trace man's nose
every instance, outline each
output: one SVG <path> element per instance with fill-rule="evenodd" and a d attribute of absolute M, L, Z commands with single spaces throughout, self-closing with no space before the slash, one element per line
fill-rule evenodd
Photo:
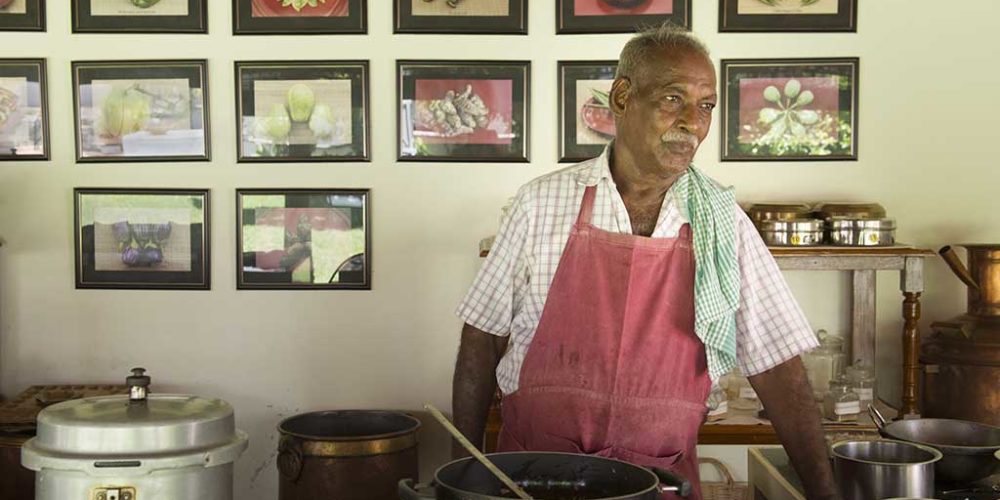
<path fill-rule="evenodd" d="M 678 129 L 696 136 L 701 126 L 697 115 L 698 109 L 696 104 L 687 104 L 681 111 L 678 117 Z"/>

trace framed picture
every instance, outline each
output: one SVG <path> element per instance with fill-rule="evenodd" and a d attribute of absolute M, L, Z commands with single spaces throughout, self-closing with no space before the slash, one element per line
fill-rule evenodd
<path fill-rule="evenodd" d="M 237 189 L 237 289 L 371 289 L 371 254 L 370 189 Z"/>
<path fill-rule="evenodd" d="M 0 59 L 0 161 L 9 160 L 47 160 L 49 156 L 49 144 L 48 109 L 46 75 L 46 64 L 44 59 Z"/>
<path fill-rule="evenodd" d="M 722 161 L 825 160 L 857 160 L 858 142 L 858 58 L 817 58 L 813 59 L 738 59 L 722 60 L 722 116 L 723 124 Z"/>
<path fill-rule="evenodd" d="M 691 28 L 691 0 L 556 0 L 557 34 L 598 33 L 631 33 L 646 26 L 655 26 L 667 22 L 687 29 Z"/>
<path fill-rule="evenodd" d="M 367 34 L 367 0 L 233 0 L 233 32 L 237 35 L 268 34 Z"/>
<path fill-rule="evenodd" d="M 530 61 L 397 61 L 397 99 L 399 103 L 398 160 L 403 161 L 528 162 Z"/>
<path fill-rule="evenodd" d="M 527 0 L 394 0 L 395 20 L 394 33 L 486 34 L 527 34 Z"/>
<path fill-rule="evenodd" d="M 559 87 L 559 138 L 560 162 L 578 162 L 599 156 L 605 147 L 615 135 L 615 121 L 609 105 L 610 90 L 615 77 L 617 61 L 558 61 Z"/>
<path fill-rule="evenodd" d="M 236 62 L 238 162 L 313 161 L 369 161 L 369 126 L 368 61 L 267 61 L 263 62 Z"/>
<path fill-rule="evenodd" d="M 76 154 L 78 162 L 209 161 L 210 143 L 206 60 L 159 61 L 89 61 L 72 63 L 76 128 Z"/>
<path fill-rule="evenodd" d="M 76 188 L 75 193 L 75 232 L 76 288 L 166 289 L 210 290 L 210 270 L 209 191 L 205 189 L 152 189 Z"/>
<path fill-rule="evenodd" d="M 72 0 L 72 32 L 77 33 L 207 33 L 207 0 Z"/>
<path fill-rule="evenodd" d="M 720 0 L 719 13 L 719 30 L 723 32 L 857 32 L 857 0 Z"/>
<path fill-rule="evenodd" d="M 0 0 L 0 31 L 45 31 L 45 0 Z"/>

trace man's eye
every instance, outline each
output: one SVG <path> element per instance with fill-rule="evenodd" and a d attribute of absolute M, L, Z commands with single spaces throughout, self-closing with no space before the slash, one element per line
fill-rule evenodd
<path fill-rule="evenodd" d="M 701 105 L 702 109 L 703 109 L 707 111 L 711 111 L 716 107 L 716 103 L 704 103 Z"/>
<path fill-rule="evenodd" d="M 671 104 L 676 104 L 681 102 L 681 100 L 680 96 L 674 95 L 668 95 L 663 98 L 663 102 Z"/>

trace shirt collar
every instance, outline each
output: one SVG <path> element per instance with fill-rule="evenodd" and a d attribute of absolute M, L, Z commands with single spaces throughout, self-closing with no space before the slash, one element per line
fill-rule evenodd
<path fill-rule="evenodd" d="M 614 185 L 614 181 L 610 171 L 610 165 L 609 160 L 612 148 L 612 143 L 609 143 L 598 157 L 585 163 L 585 167 L 580 169 L 576 176 L 576 181 L 580 184 L 586 186 L 593 186 L 598 184 L 601 180 L 606 179 Z"/>

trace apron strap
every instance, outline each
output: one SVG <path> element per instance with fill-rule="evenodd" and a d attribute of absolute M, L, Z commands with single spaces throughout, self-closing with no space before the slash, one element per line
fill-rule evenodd
<path fill-rule="evenodd" d="M 588 224 L 591 222 L 593 207 L 596 196 L 596 185 L 592 186 L 587 186 L 585 191 L 576 223 L 577 225 Z"/>

